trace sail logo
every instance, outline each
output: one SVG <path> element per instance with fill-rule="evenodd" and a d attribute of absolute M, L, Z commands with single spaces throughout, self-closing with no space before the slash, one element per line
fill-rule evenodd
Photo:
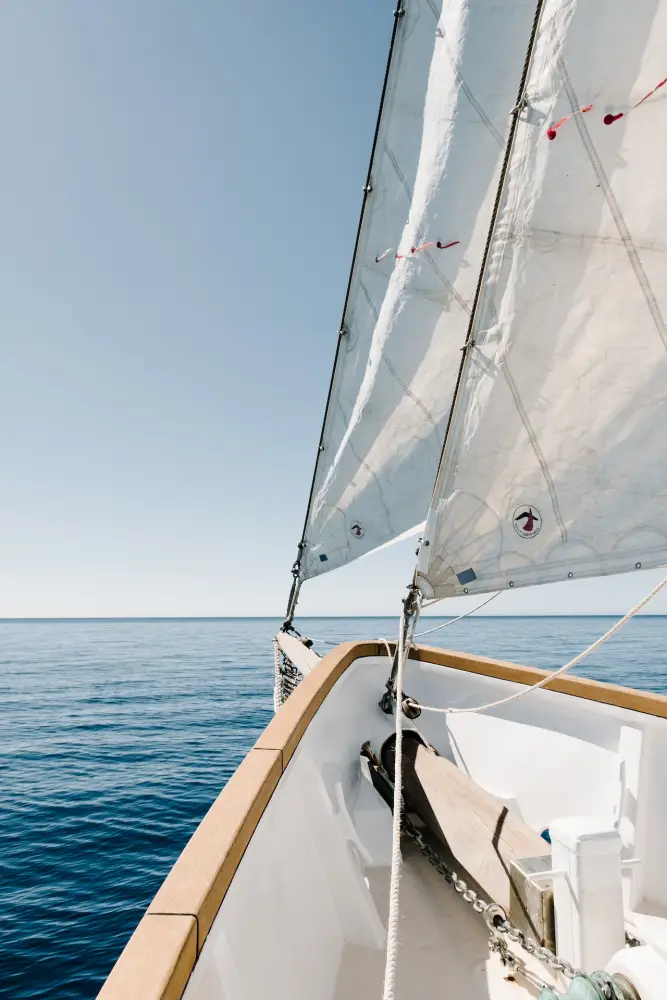
<path fill-rule="evenodd" d="M 350 527 L 350 532 L 354 538 L 360 539 L 364 536 L 365 530 L 363 526 L 359 521 L 354 521 Z"/>
<path fill-rule="evenodd" d="M 538 534 L 542 526 L 542 519 L 540 514 L 535 506 L 523 505 L 515 509 L 513 516 L 513 524 L 515 532 L 522 538 L 533 538 Z"/>

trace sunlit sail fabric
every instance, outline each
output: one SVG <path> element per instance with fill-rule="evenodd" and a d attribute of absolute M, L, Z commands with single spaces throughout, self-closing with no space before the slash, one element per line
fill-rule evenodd
<path fill-rule="evenodd" d="M 420 584 L 426 596 L 439 597 L 629 571 L 667 564 L 667 193 L 664 164 L 667 160 L 667 7 L 665 0 L 604 0 L 546 0 L 526 89 L 527 105 L 521 115 L 491 249 L 490 262 L 434 500 L 419 561 Z"/>
<path fill-rule="evenodd" d="M 442 0 L 407 0 L 398 28 L 372 171 L 372 190 L 366 205 L 344 323 L 345 333 L 338 358 L 307 522 L 300 574 L 305 579 L 343 565 L 403 533 L 424 519 L 432 489 L 455 379 L 505 147 L 511 108 L 515 101 L 534 8 L 516 0 L 448 0 L 442 11 Z"/>

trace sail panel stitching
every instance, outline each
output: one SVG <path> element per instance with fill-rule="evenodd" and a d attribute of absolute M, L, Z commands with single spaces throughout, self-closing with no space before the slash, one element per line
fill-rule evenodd
<path fill-rule="evenodd" d="M 594 144 L 584 118 L 580 115 L 575 115 L 575 121 L 581 140 L 615 223 L 647 305 L 663 347 L 667 350 L 667 328 L 658 303 L 635 246 L 632 237 Z M 562 80 L 568 99 L 573 110 L 580 106 L 563 58 L 559 58 L 558 65 Z"/>
<path fill-rule="evenodd" d="M 433 0 L 426 0 L 436 20 L 438 36 L 442 39 L 448 54 L 456 79 L 467 99 L 484 125 L 500 147 L 504 148 L 505 140 L 486 113 L 483 107 L 477 100 L 459 70 L 456 61 L 452 56 L 445 34 L 440 26 L 440 15 Z"/>
<path fill-rule="evenodd" d="M 379 499 L 386 517 L 389 530 L 392 531 L 392 527 L 389 509 L 385 501 L 379 479 L 376 473 L 370 465 L 363 459 L 360 456 L 354 447 L 349 437 L 347 443 L 354 457 L 361 466 L 366 470 L 373 480 L 377 488 Z"/>
<path fill-rule="evenodd" d="M 418 406 L 432 426 L 437 435 L 438 428 L 435 420 L 427 407 L 400 377 L 383 351 L 382 359 L 386 366 L 397 382 L 403 389 L 407 396 Z M 439 442 L 436 442 L 436 447 L 440 447 Z"/>
<path fill-rule="evenodd" d="M 387 357 L 383 350 L 381 356 L 382 360 L 396 381 L 401 387 L 405 393 L 421 410 L 426 418 L 431 424 L 436 433 L 438 429 L 437 423 L 428 409 L 422 401 L 418 398 L 404 381 L 400 377 Z M 369 306 L 377 322 L 378 318 L 378 313 L 364 282 L 360 279 L 359 284 L 363 292 Z"/>
<path fill-rule="evenodd" d="M 466 314 L 470 315 L 470 307 L 463 297 L 459 293 L 456 289 L 453 283 L 449 281 L 440 269 L 432 254 L 425 250 L 424 255 L 428 261 L 433 271 L 442 283 L 451 296 Z"/>
<path fill-rule="evenodd" d="M 372 314 L 377 324 L 379 318 L 379 314 L 371 297 L 365 282 L 361 279 L 359 279 L 358 284 L 362 291 Z"/>
<path fill-rule="evenodd" d="M 567 531 L 561 513 L 554 481 L 550 473 L 547 462 L 523 404 L 517 387 L 506 361 L 504 359 L 499 362 L 499 367 L 510 390 L 518 413 L 527 433 L 535 455 L 538 461 L 550 495 L 553 510 L 563 543 L 567 542 L 568 538 Z"/>
<path fill-rule="evenodd" d="M 384 147 L 385 152 L 404 190 L 409 204 L 411 204 L 413 195 L 411 188 L 407 181 L 398 164 L 397 158 L 386 141 Z"/>

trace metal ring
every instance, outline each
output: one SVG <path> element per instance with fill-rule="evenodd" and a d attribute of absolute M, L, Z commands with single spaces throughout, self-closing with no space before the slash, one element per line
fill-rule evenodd
<path fill-rule="evenodd" d="M 484 915 L 484 919 L 487 926 L 491 931 L 497 932 L 500 929 L 498 925 L 507 922 L 507 916 L 503 908 L 497 904 L 490 904 Z"/>

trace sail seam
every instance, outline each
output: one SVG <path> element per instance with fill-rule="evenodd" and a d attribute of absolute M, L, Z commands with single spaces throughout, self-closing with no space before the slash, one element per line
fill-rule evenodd
<path fill-rule="evenodd" d="M 487 237 L 483 253 L 476 287 L 470 311 L 470 318 L 449 411 L 438 468 L 436 473 L 431 502 L 431 507 L 437 496 L 446 465 L 447 449 L 456 409 L 461 397 L 461 392 L 471 353 L 469 348 L 474 345 L 474 336 L 487 268 L 499 218 L 504 191 L 518 127 L 520 113 L 524 104 L 526 87 L 531 66 L 542 13 L 546 0 L 537 0 L 519 85 L 516 103 L 511 114 L 511 122 L 501 169 Z"/>
<path fill-rule="evenodd" d="M 436 20 L 438 34 L 443 41 L 449 57 L 456 79 L 469 102 L 486 128 L 496 141 L 501 148 L 503 147 L 504 139 L 485 112 L 483 107 L 477 100 L 456 65 L 456 61 L 452 57 L 447 38 L 444 32 L 440 26 L 440 20 L 441 16 L 433 0 L 426 0 Z"/>
<path fill-rule="evenodd" d="M 602 245 L 625 246 L 622 237 L 618 236 L 597 235 L 545 228 L 525 227 L 524 233 L 521 237 L 515 233 L 510 233 L 510 239 L 525 239 L 543 236 L 553 236 L 562 240 L 580 244 L 593 243 Z M 663 253 L 667 252 L 667 246 L 661 246 L 654 243 L 639 243 L 633 240 L 633 247 L 650 252 Z"/>
<path fill-rule="evenodd" d="M 400 377 L 384 352 L 385 351 L 381 351 L 381 359 L 404 392 L 422 412 L 433 428 L 437 435 L 438 428 L 437 423 L 428 409 L 423 402 L 419 399 L 405 382 Z M 359 286 L 362 290 L 371 311 L 376 321 L 379 319 L 379 315 L 368 290 L 363 280 L 359 279 Z"/>
<path fill-rule="evenodd" d="M 390 512 L 383 495 L 381 486 L 377 475 L 370 465 L 363 459 L 359 455 L 349 438 L 347 443 L 354 457 L 365 470 L 366 470 L 373 480 L 377 488 L 379 499 L 386 517 L 389 530 L 393 530 L 391 523 Z"/>
<path fill-rule="evenodd" d="M 437 423 L 426 406 L 412 391 L 409 387 L 400 377 L 384 353 L 382 353 L 382 359 L 389 371 L 404 391 L 407 396 L 418 406 L 432 426 L 437 435 L 438 428 Z"/>
<path fill-rule="evenodd" d="M 528 436 L 535 455 L 538 461 L 550 495 L 553 510 L 563 543 L 567 542 L 568 538 L 567 531 L 561 513 L 554 481 L 550 473 L 547 462 L 523 404 L 517 387 L 506 361 L 502 359 L 498 365 L 504 377 L 512 395 L 515 406 Z"/>
<path fill-rule="evenodd" d="M 372 299 L 365 283 L 363 279 L 359 278 L 359 286 L 366 300 L 370 310 L 371 311 L 376 323 L 377 323 L 379 316 L 377 309 Z"/>
<path fill-rule="evenodd" d="M 385 152 L 403 188 L 409 204 L 412 200 L 413 194 L 408 183 L 399 166 L 395 155 L 387 143 L 385 141 L 384 146 Z"/>
<path fill-rule="evenodd" d="M 433 271 L 441 281 L 445 288 L 466 314 L 470 315 L 470 307 L 463 297 L 459 293 L 453 285 L 440 270 L 430 251 L 425 251 L 424 256 L 428 261 Z"/>
<path fill-rule="evenodd" d="M 663 347 L 667 350 L 667 328 L 651 285 L 644 269 L 630 232 L 594 144 L 585 121 L 581 115 L 576 115 L 575 122 L 581 140 L 615 223 L 647 305 Z M 575 109 L 579 106 L 576 93 L 564 61 L 561 56 L 558 60 L 558 66 L 570 106 Z"/>

